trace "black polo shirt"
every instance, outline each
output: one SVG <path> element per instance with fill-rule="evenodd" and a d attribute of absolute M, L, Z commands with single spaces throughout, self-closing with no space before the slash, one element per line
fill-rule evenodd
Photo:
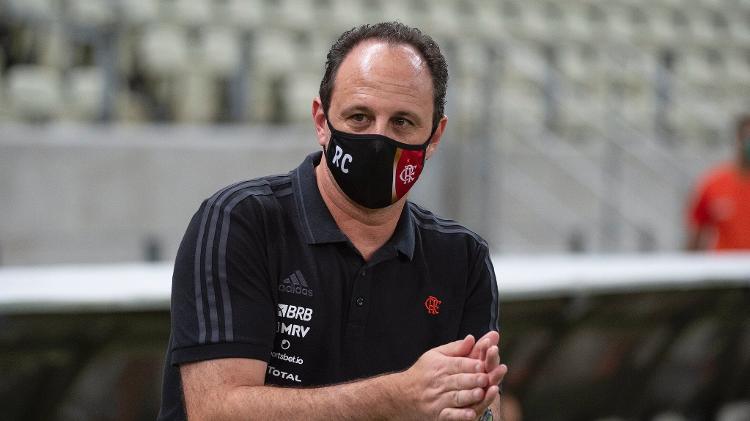
<path fill-rule="evenodd" d="M 265 384 L 296 386 L 326 385 L 406 369 L 426 350 L 461 338 L 470 333 L 478 337 L 498 327 L 497 288 L 486 242 L 474 233 L 452 221 L 440 218 L 410 202 L 406 205 L 391 239 L 366 262 L 334 222 L 317 189 L 314 167 L 321 159 L 321 152 L 310 154 L 300 166 L 286 175 L 265 177 L 228 186 L 204 202 L 188 226 L 175 262 L 172 291 L 171 335 L 166 359 L 160 419 L 185 419 L 178 366 L 183 363 L 216 358 L 250 358 L 268 362 Z"/>

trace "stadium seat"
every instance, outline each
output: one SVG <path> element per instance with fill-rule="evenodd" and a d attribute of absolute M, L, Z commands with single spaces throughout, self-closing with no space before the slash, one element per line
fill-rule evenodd
<path fill-rule="evenodd" d="M 472 41 L 459 44 L 456 52 L 457 64 L 455 71 L 462 77 L 482 77 L 487 70 L 491 71 L 488 67 L 490 64 L 490 56 L 491 52 L 488 45 L 479 41 Z"/>
<path fill-rule="evenodd" d="M 175 109 L 175 120 L 179 122 L 188 123 L 207 123 L 212 121 L 217 113 L 217 105 L 218 97 L 217 86 L 213 78 L 199 69 L 189 69 L 180 74 L 177 79 L 177 84 L 176 95 L 174 99 Z"/>
<path fill-rule="evenodd" d="M 201 27 L 206 25 L 211 21 L 212 17 L 213 7 L 209 0 L 174 0 L 172 8 L 172 13 L 163 17 L 164 20 L 173 21 L 178 24 L 189 27 Z"/>
<path fill-rule="evenodd" d="M 694 38 L 693 29 L 693 22 L 691 17 L 687 12 L 684 7 L 673 7 L 669 14 L 670 21 L 679 39 L 683 41 L 683 42 L 688 41 Z"/>
<path fill-rule="evenodd" d="M 289 119 L 294 122 L 307 122 L 311 120 L 312 101 L 317 96 L 320 82 L 320 74 L 310 73 L 299 74 L 295 73 L 289 78 L 285 88 L 284 96 L 288 109 Z"/>
<path fill-rule="evenodd" d="M 703 45 L 714 45 L 718 42 L 723 42 L 724 37 L 719 34 L 713 20 L 715 18 L 710 11 L 696 8 L 691 14 L 690 19 L 691 24 L 690 28 L 692 36 L 693 42 Z"/>
<path fill-rule="evenodd" d="M 157 0 L 119 0 L 119 12 L 122 17 L 124 22 L 131 25 L 141 25 L 153 23 L 158 19 L 159 11 Z"/>
<path fill-rule="evenodd" d="M 305 30 L 313 28 L 315 24 L 315 8 L 312 0 L 280 0 L 273 2 L 274 12 L 271 16 L 272 21 L 284 28 L 295 30 Z"/>
<path fill-rule="evenodd" d="M 118 122 L 136 123 L 144 123 L 148 122 L 148 113 L 143 98 L 125 88 L 121 88 L 116 95 L 114 113 Z"/>
<path fill-rule="evenodd" d="M 79 26 L 87 27 L 92 26 L 96 27 L 111 24 L 115 18 L 114 9 L 111 2 L 104 0 L 68 0 L 67 5 L 65 9 L 70 21 Z"/>
<path fill-rule="evenodd" d="M 565 89 L 561 98 L 557 105 L 557 112 L 558 124 L 561 132 L 569 139 L 577 139 L 588 138 L 605 119 L 605 103 L 602 95 L 597 90 L 585 85 L 573 84 Z"/>
<path fill-rule="evenodd" d="M 649 46 L 653 47 L 656 42 L 651 36 L 652 14 L 650 10 L 644 4 L 634 3 L 629 6 L 628 15 L 631 27 L 633 43 L 639 46 Z"/>
<path fill-rule="evenodd" d="M 220 26 L 214 26 L 203 29 L 200 45 L 202 65 L 210 74 L 223 77 L 227 77 L 235 73 L 239 68 L 241 56 L 241 47 L 238 35 L 231 28 Z"/>
<path fill-rule="evenodd" d="M 585 4 L 581 2 L 571 2 L 565 6 L 567 10 L 564 16 L 564 19 L 562 23 L 562 29 L 559 36 L 575 42 L 590 42 L 593 38 L 594 29 L 592 28 L 591 23 L 586 14 Z"/>
<path fill-rule="evenodd" d="M 609 30 L 608 23 L 609 18 L 607 9 L 603 7 L 603 5 L 598 2 L 587 2 L 585 4 L 584 15 L 590 29 L 591 37 L 588 41 L 592 39 L 602 40 L 607 39 Z"/>
<path fill-rule="evenodd" d="M 533 128 L 538 128 L 544 124 L 545 118 L 545 108 L 543 95 L 540 87 L 531 84 L 524 86 L 513 86 L 501 85 L 497 93 L 499 97 L 500 120 L 502 125 L 507 128 L 523 130 Z"/>
<path fill-rule="evenodd" d="M 335 40 L 332 35 L 326 33 L 322 33 L 318 31 L 313 31 L 306 34 L 299 40 L 300 44 L 298 47 L 298 57 L 294 60 L 298 63 L 299 69 L 303 72 L 318 72 L 322 77 L 322 73 L 328 51 Z"/>
<path fill-rule="evenodd" d="M 575 81 L 580 83 L 591 84 L 595 83 L 597 78 L 603 68 L 603 59 L 601 56 L 601 51 L 590 46 L 576 43 L 577 44 L 567 45 L 557 50 L 557 63 L 562 75 Z"/>
<path fill-rule="evenodd" d="M 8 102 L 13 113 L 18 118 L 24 120 L 46 120 L 56 117 L 62 105 L 60 87 L 60 74 L 49 67 L 29 65 L 19 65 L 10 68 L 8 72 L 6 93 Z"/>
<path fill-rule="evenodd" d="M 737 45 L 746 46 L 750 43 L 750 17 L 746 11 L 745 16 L 741 14 L 735 14 L 729 19 L 728 24 L 729 40 L 734 41 Z"/>
<path fill-rule="evenodd" d="M 655 54 L 646 48 L 632 48 L 632 44 L 622 44 L 624 45 L 612 46 L 602 53 L 607 55 L 604 58 L 604 75 L 607 80 L 614 81 L 639 89 L 650 89 L 653 80 L 655 76 L 656 63 Z"/>
<path fill-rule="evenodd" d="M 457 6 L 455 1 L 449 0 L 434 0 L 429 2 L 429 6 L 427 10 L 427 25 L 429 29 L 427 31 L 437 37 L 443 37 L 452 38 L 462 33 L 467 32 L 467 28 L 461 24 L 460 15 L 460 10 Z"/>
<path fill-rule="evenodd" d="M 22 20 L 39 21 L 47 21 L 55 19 L 58 17 L 58 5 L 52 0 L 6 0 L 8 10 L 12 15 L 17 17 Z"/>
<path fill-rule="evenodd" d="M 65 68 L 70 65 L 71 55 L 71 50 L 70 39 L 67 33 L 67 27 L 60 21 L 53 21 L 48 24 L 34 28 L 37 44 L 33 46 L 34 51 L 37 55 L 37 64 L 48 66 L 59 70 Z"/>
<path fill-rule="evenodd" d="M 528 81 L 539 84 L 543 84 L 545 79 L 547 64 L 534 45 L 514 43 L 508 45 L 504 52 L 503 57 L 504 69 L 503 79 L 517 80 L 526 82 Z"/>
<path fill-rule="evenodd" d="M 632 43 L 635 34 L 635 30 L 633 26 L 632 17 L 628 8 L 622 6 L 618 7 L 612 3 L 608 17 L 607 25 L 608 29 L 607 33 L 610 39 L 610 42 L 628 44 Z"/>
<path fill-rule="evenodd" d="M 750 84 L 750 55 L 743 56 L 740 54 L 735 53 L 726 55 L 726 69 L 728 77 L 726 81 L 734 85 L 739 84 Z"/>
<path fill-rule="evenodd" d="M 618 120 L 630 127 L 649 132 L 653 130 L 655 118 L 655 105 L 653 93 L 647 90 L 626 90 L 621 99 L 615 102 L 616 107 L 616 115 Z"/>
<path fill-rule="evenodd" d="M 694 50 L 688 50 L 683 52 L 677 62 L 675 69 L 675 75 L 679 78 L 691 83 L 710 85 L 720 81 L 724 73 L 724 67 L 723 58 L 718 51 Z"/>
<path fill-rule="evenodd" d="M 328 29 L 334 32 L 340 32 L 362 24 L 366 23 L 366 15 L 362 0 L 329 0 L 329 8 L 325 9 L 318 9 L 318 18 L 330 25 Z"/>
<path fill-rule="evenodd" d="M 652 41 L 653 42 L 658 45 L 665 45 L 670 46 L 674 44 L 678 37 L 678 34 L 674 26 L 668 10 L 661 8 L 654 7 L 649 13 L 649 30 L 648 34 Z"/>
<path fill-rule="evenodd" d="M 482 102 L 479 85 L 480 81 L 476 77 L 470 76 L 468 77 L 457 74 L 456 77 L 451 77 L 450 88 L 448 94 L 449 116 L 455 126 L 463 126 L 466 124 L 471 124 L 470 120 L 477 117 L 477 113 L 473 112 L 472 104 L 477 104 Z M 499 109 L 494 111 L 497 115 L 501 112 Z"/>
<path fill-rule="evenodd" d="M 4 84 L 4 77 L 3 70 L 5 67 L 5 58 L 4 51 L 0 48 L 0 123 L 10 119 L 11 115 L 10 114 L 9 105 L 6 99 L 6 90 Z"/>
<path fill-rule="evenodd" d="M 102 68 L 92 67 L 70 69 L 65 86 L 65 112 L 66 116 L 89 121 L 97 119 L 101 115 L 102 109 L 102 104 L 105 93 L 105 82 Z"/>
<path fill-rule="evenodd" d="M 226 0 L 222 12 L 218 13 L 221 22 L 226 22 L 235 27 L 242 30 L 251 30 L 255 29 L 264 22 L 264 4 L 263 0 Z"/>
<path fill-rule="evenodd" d="M 412 25 L 416 24 L 415 14 L 411 8 L 411 2 L 407 1 L 385 1 L 381 3 L 382 9 L 382 20 L 387 21 L 391 21 L 395 20 Z"/>
<path fill-rule="evenodd" d="M 720 7 L 718 8 L 714 8 L 706 12 L 708 14 L 707 18 L 715 33 L 718 38 L 725 38 L 730 36 L 729 28 L 730 22 L 730 13 L 726 10 Z"/>
<path fill-rule="evenodd" d="M 553 34 L 545 15 L 544 4 L 535 2 L 521 2 L 509 1 L 503 3 L 502 7 L 504 20 L 504 24 L 514 36 L 535 41 L 543 41 L 550 40 Z"/>
<path fill-rule="evenodd" d="M 254 40 L 254 45 L 252 50 L 253 56 L 252 64 L 253 70 L 263 75 L 279 73 L 285 73 L 296 69 L 297 47 L 290 33 L 285 31 L 272 30 L 268 30 L 263 32 L 258 33 Z"/>
<path fill-rule="evenodd" d="M 701 3 L 706 6 L 714 9 L 718 9 L 727 7 L 730 3 L 730 1 L 724 0 L 702 0 Z"/>
<path fill-rule="evenodd" d="M 165 24 L 161 24 L 150 28 L 144 33 L 141 40 L 139 52 L 144 66 L 149 72 L 153 73 L 157 76 L 163 76 L 178 73 L 184 70 L 188 65 L 188 46 L 184 31 L 184 28 Z"/>
<path fill-rule="evenodd" d="M 672 105 L 668 110 L 668 118 L 671 125 L 678 134 L 679 138 L 684 139 L 688 142 L 702 143 L 716 141 L 717 135 L 723 133 L 730 125 L 731 114 L 722 109 L 720 103 L 717 99 L 701 93 L 696 90 L 684 89 L 684 94 L 676 93 Z"/>
<path fill-rule="evenodd" d="M 474 9 L 475 21 L 472 26 L 477 36 L 488 41 L 497 42 L 507 37 L 507 29 L 503 22 L 503 17 L 499 2 L 477 0 Z"/>

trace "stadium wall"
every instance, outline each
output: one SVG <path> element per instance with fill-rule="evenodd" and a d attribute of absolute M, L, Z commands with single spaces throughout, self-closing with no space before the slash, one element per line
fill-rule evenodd
<path fill-rule="evenodd" d="M 295 167 L 309 153 L 318 149 L 312 126 L 182 126 L 176 125 L 112 126 L 52 124 L 38 126 L 0 125 L 0 246 L 0 264 L 15 265 L 75 262 L 88 263 L 172 259 L 189 219 L 202 200 L 229 183 L 269 174 L 283 173 Z M 526 133 L 483 138 L 454 129 L 444 137 L 440 151 L 428 165 L 411 198 L 445 216 L 459 220 L 487 238 L 496 253 L 542 253 L 572 251 L 611 252 L 674 250 L 682 245 L 682 208 L 697 173 L 727 154 L 727 149 L 669 151 L 668 159 L 649 163 L 622 150 L 615 158 L 620 172 L 611 172 L 610 143 L 600 142 L 575 146 L 550 138 Z"/>

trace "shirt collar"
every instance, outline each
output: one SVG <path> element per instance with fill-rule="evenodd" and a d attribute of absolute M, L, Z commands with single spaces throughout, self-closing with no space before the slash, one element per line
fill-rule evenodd
<path fill-rule="evenodd" d="M 348 242 L 349 240 L 337 225 L 321 196 L 317 185 L 315 167 L 319 164 L 322 157 L 322 152 L 318 151 L 307 156 L 300 166 L 293 171 L 293 188 L 299 222 L 308 244 L 319 244 L 341 242 Z M 393 235 L 377 253 L 378 254 L 388 248 L 396 250 L 411 260 L 414 254 L 415 242 L 415 226 L 408 202 L 403 210 Z"/>

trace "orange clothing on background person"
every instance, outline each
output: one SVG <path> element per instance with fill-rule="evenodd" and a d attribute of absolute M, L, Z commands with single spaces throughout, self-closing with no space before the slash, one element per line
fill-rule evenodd
<path fill-rule="evenodd" d="M 688 226 L 690 233 L 688 248 L 692 250 L 750 250 L 750 113 L 738 117 L 736 125 L 736 159 L 716 167 L 704 176 L 692 200 L 688 213 Z"/>
<path fill-rule="evenodd" d="M 733 163 L 726 163 L 710 171 L 701 182 L 699 188 L 692 201 L 688 217 L 691 229 L 698 231 L 708 230 L 712 232 L 711 239 L 707 245 L 708 248 L 715 250 L 750 249 L 750 171 L 744 171 Z"/>

